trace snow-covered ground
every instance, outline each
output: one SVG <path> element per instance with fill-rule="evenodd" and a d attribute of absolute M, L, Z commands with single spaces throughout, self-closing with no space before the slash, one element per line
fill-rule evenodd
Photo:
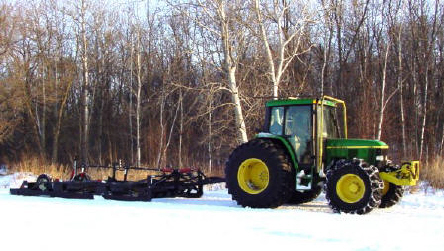
<path fill-rule="evenodd" d="M 276 209 L 250 209 L 237 206 L 225 189 L 205 192 L 203 198 L 195 199 L 172 198 L 168 199 L 155 199 L 151 202 L 132 202 L 110 201 L 98 196 L 90 200 L 14 196 L 9 194 L 9 185 L 18 186 L 22 178 L 29 175 L 16 175 L 0 176 L 0 250 L 6 251 L 25 250 L 140 250 L 155 251 L 164 250 L 234 250 L 365 250 L 444 250 L 444 192 L 421 189 L 415 193 L 407 193 L 400 204 L 388 209 L 377 209 L 366 215 L 333 214 L 328 207 L 323 194 L 313 202 L 297 206 L 286 205 Z"/>
<path fill-rule="evenodd" d="M 6 175 L 7 173 L 7 166 L 3 164 L 0 164 L 0 175 Z"/>

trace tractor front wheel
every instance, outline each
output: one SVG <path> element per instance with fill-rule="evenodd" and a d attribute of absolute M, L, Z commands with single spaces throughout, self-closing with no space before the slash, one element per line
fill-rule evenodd
<path fill-rule="evenodd" d="M 381 203 L 379 207 L 382 208 L 387 208 L 392 206 L 398 203 L 401 199 L 403 195 L 404 189 L 402 186 L 400 186 L 384 181 L 384 187 L 382 192 L 382 196 Z"/>
<path fill-rule="evenodd" d="M 233 200 L 236 200 L 238 204 L 244 207 L 261 208 L 275 208 L 287 202 L 291 195 L 292 189 L 291 185 L 292 175 L 292 167 L 288 157 L 285 151 L 280 145 L 269 140 L 261 139 L 255 139 L 241 145 L 232 152 L 226 164 L 225 174 L 228 191 L 232 196 Z"/>
<path fill-rule="evenodd" d="M 338 212 L 364 214 L 368 213 L 379 206 L 381 202 L 381 194 L 383 186 L 383 183 L 379 177 L 379 173 L 376 167 L 369 165 L 361 160 L 357 159 L 351 160 L 338 160 L 327 172 L 327 177 L 325 186 L 326 194 L 326 198 L 330 206 L 334 212 Z"/>

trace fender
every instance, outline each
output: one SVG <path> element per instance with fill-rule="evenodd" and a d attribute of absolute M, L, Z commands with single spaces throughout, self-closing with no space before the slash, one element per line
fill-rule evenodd
<path fill-rule="evenodd" d="M 284 147 L 291 158 L 291 161 L 297 173 L 299 168 L 298 167 L 298 163 L 293 149 L 289 142 L 283 137 L 269 133 L 262 132 L 257 134 L 256 134 L 255 138 L 270 139 L 280 142 Z"/>

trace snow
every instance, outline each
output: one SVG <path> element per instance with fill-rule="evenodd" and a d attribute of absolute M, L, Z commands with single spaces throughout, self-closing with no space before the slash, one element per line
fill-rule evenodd
<path fill-rule="evenodd" d="M 3 164 L 1 164 L 0 167 L 0 175 L 6 175 L 7 173 L 7 166 Z"/>
<path fill-rule="evenodd" d="M 19 188 L 22 183 L 25 180 L 32 182 L 35 182 L 37 178 L 38 177 L 30 173 L 15 173 L 10 175 L 6 175 L 6 170 L 4 173 L 0 173 L 0 189 L 3 188 Z"/>
<path fill-rule="evenodd" d="M 276 209 L 256 209 L 242 208 L 235 203 L 225 189 L 207 189 L 203 197 L 198 199 L 173 198 L 155 199 L 150 202 L 126 202 L 106 200 L 99 196 L 91 200 L 14 196 L 9 194 L 9 189 L 0 185 L 0 249 L 4 251 L 15 250 L 131 250 L 139 249 L 154 250 L 294 250 L 443 250 L 444 242 L 444 191 L 421 188 L 417 193 L 406 193 L 400 204 L 388 209 L 377 209 L 366 215 L 333 214 L 327 205 L 323 195 L 312 202 L 297 206 L 285 205 Z M 25 175 L 0 176 L 0 183 L 17 184 Z"/>

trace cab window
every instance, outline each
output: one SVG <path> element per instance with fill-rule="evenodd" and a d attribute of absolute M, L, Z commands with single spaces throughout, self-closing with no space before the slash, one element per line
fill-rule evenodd
<path fill-rule="evenodd" d="M 282 107 L 273 107 L 271 110 L 271 116 L 270 121 L 269 132 L 276 135 L 282 135 L 283 128 L 284 112 L 284 108 Z"/>
<path fill-rule="evenodd" d="M 322 133 L 323 133 L 322 137 L 325 138 L 338 138 L 340 137 L 339 126 L 336 114 L 336 110 L 335 107 L 332 107 L 324 106 L 323 119 L 323 123 Z"/>

